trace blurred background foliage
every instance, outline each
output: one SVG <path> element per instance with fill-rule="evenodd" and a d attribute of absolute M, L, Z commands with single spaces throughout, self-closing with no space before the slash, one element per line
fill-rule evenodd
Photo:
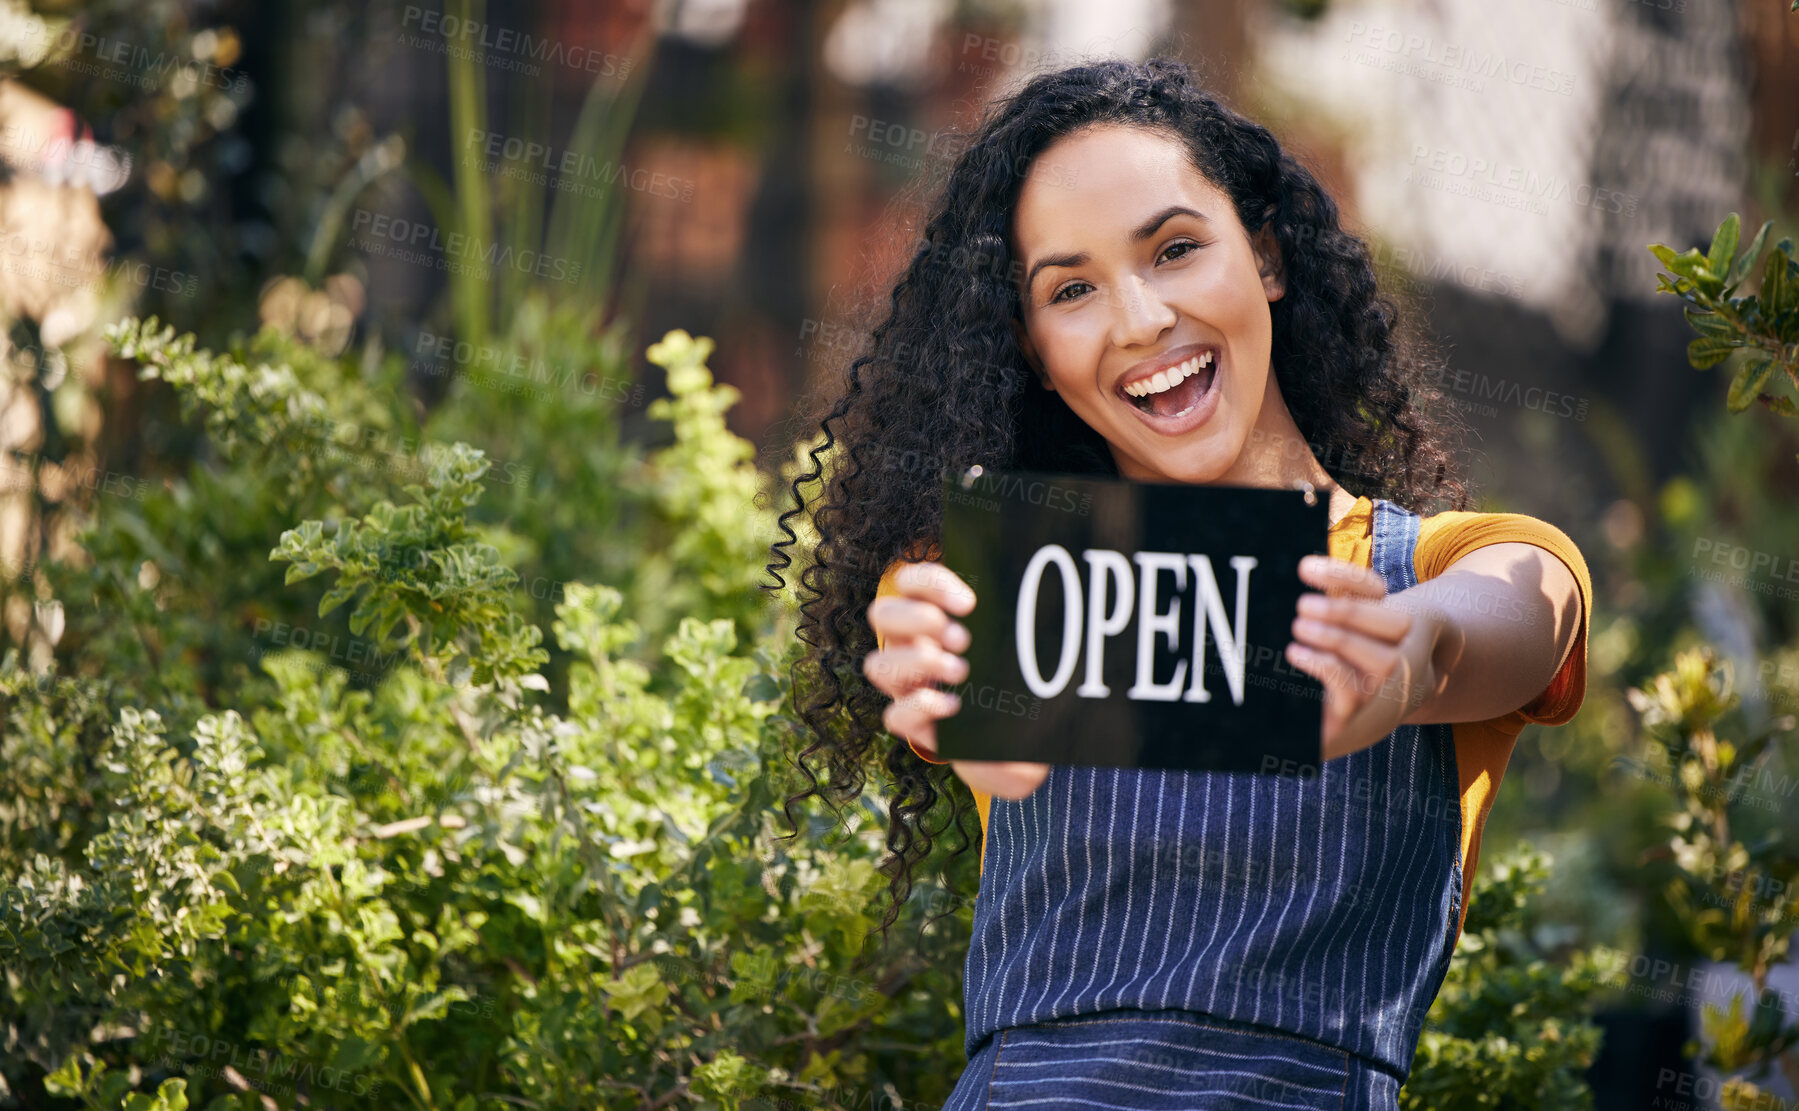
<path fill-rule="evenodd" d="M 1084 52 L 1179 52 L 1314 163 L 1465 377 L 1447 390 L 1477 432 L 1469 458 L 1489 507 L 1545 516 L 1577 539 L 1595 574 L 1587 701 L 1571 725 L 1523 733 L 1491 818 L 1467 930 L 1420 1047 L 1407 1107 L 1770 1106 L 1794 1096 L 1794 713 L 1799 711 L 1799 425 L 1762 404 L 1735 414 L 1751 354 L 1696 372 L 1686 346 L 1713 328 L 1655 293 L 1653 242 L 1705 257 L 1726 211 L 1794 235 L 1799 35 L 1767 5 L 1543 4 L 1537 21 L 1462 5 L 1129 3 L 1103 14 L 1057 0 L 895 6 L 871 2 L 660 4 L 0 1 L 0 366 L 0 1107 L 936 1106 L 960 1068 L 960 985 L 975 861 L 923 885 L 889 947 L 866 950 L 882 815 L 871 797 L 846 825 L 802 812 L 798 839 L 777 840 L 788 776 L 792 599 L 756 590 L 783 474 L 808 432 L 790 420 L 797 397 L 839 372 L 863 341 L 862 299 L 902 255 L 946 135 L 1020 72 Z M 1385 65 L 1392 30 L 1450 44 L 1489 40 L 1570 79 L 1568 97 L 1442 66 L 1425 78 Z M 1565 196 L 1472 199 L 1448 171 L 1459 154 L 1560 179 Z M 1509 400 L 1531 385 L 1578 399 L 1580 417 Z M 1749 259 L 1739 298 L 1765 289 L 1773 247 Z M 1792 367 L 1791 305 L 1764 314 Z M 445 20 L 481 29 L 463 50 Z"/>

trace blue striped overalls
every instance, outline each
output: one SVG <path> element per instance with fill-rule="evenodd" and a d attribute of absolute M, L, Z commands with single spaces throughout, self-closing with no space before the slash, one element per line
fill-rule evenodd
<path fill-rule="evenodd" d="M 992 799 L 965 981 L 967 1067 L 944 1111 L 984 1108 L 1257 1109 L 1391 1109 L 1410 1066 L 1424 1017 L 1446 973 L 1461 902 L 1460 803 L 1451 726 L 1401 726 L 1382 741 L 1303 777 L 1054 766 L 1044 784 L 1024 800 Z M 1391 502 L 1374 500 L 1371 560 L 1393 594 L 1415 584 L 1413 557 L 1421 519 Z"/>

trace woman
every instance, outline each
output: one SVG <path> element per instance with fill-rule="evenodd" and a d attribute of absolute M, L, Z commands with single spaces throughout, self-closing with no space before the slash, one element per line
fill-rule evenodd
<path fill-rule="evenodd" d="M 796 689 L 813 738 L 799 758 L 820 795 L 853 799 L 877 748 L 893 781 L 889 809 L 890 926 L 936 836 L 974 809 L 981 820 L 981 874 L 965 983 L 968 1062 L 948 1106 L 1393 1108 L 1462 924 L 1483 822 L 1517 734 L 1527 722 L 1565 723 L 1582 700 L 1590 580 L 1579 552 L 1560 530 L 1525 515 L 1464 512 L 1443 417 L 1420 407 L 1428 366 L 1396 338 L 1394 307 L 1379 294 L 1365 244 L 1340 228 L 1335 202 L 1267 131 L 1216 103 L 1174 62 L 1082 66 L 1039 77 L 997 106 L 951 169 L 942 198 L 871 342 L 821 421 L 826 436 L 794 493 L 830 472 L 810 517 L 819 539 L 807 569 Z M 963 681 L 973 591 L 933 556 L 943 470 L 978 464 L 1172 482 L 1312 490 L 1329 498 L 1329 556 L 1307 557 L 1288 661 L 1325 687 L 1320 774 L 1303 778 L 936 760 L 935 724 L 958 708 L 937 684 Z"/>

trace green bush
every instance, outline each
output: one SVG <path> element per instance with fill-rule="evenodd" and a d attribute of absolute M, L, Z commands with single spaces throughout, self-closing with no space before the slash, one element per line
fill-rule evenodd
<path fill-rule="evenodd" d="M 355 459 L 316 443 L 360 391 L 309 389 L 309 355 L 265 334 L 259 365 L 198 351 L 152 323 L 115 328 L 112 341 L 203 411 L 222 461 L 168 494 L 172 517 L 208 538 L 194 498 L 224 488 L 255 522 L 290 506 L 329 507 L 263 549 L 303 591 L 316 579 L 318 618 L 347 609 L 347 635 L 392 665 L 363 685 L 315 651 L 261 652 L 257 679 L 229 683 L 238 707 L 209 710 L 203 677 L 218 670 L 197 631 L 237 600 L 206 595 L 209 569 L 196 561 L 146 587 L 142 554 L 177 540 L 156 534 L 162 503 L 100 506 L 91 566 L 66 570 L 65 583 L 121 585 L 129 619 L 95 620 L 86 642 L 120 645 L 102 676 L 35 676 L 6 661 L 0 790 L 6 884 L 0 921 L 5 1085 L 15 1098 L 42 1089 L 92 1107 L 146 1106 L 147 1096 L 207 1108 L 315 1105 L 381 1108 L 740 1106 L 762 1094 L 830 1106 L 894 1097 L 941 1098 L 954 1070 L 915 1068 L 959 1055 L 959 974 L 966 910 L 908 944 L 865 954 L 882 824 L 873 799 L 849 832 L 778 841 L 781 796 L 790 793 L 781 710 L 793 620 L 787 604 L 763 605 L 752 584 L 773 520 L 752 502 L 763 483 L 722 416 L 735 396 L 703 367 L 711 345 L 676 332 L 652 350 L 674 393 L 649 413 L 672 424 L 674 441 L 630 469 L 647 515 L 670 541 L 647 559 L 684 609 L 674 629 L 647 645 L 614 585 L 567 583 L 551 631 L 570 662 L 566 691 L 548 691 L 541 638 L 499 550 L 519 545 L 501 526 L 475 524 L 490 461 L 466 444 L 424 452 L 424 475 L 391 500 Z"/>
<path fill-rule="evenodd" d="M 1601 1031 L 1586 1018 L 1599 989 L 1600 969 L 1591 954 L 1577 953 L 1558 963 L 1533 938 L 1533 900 L 1548 879 L 1550 860 L 1545 854 L 1522 847 L 1484 865 L 1471 894 L 1465 929 L 1420 1039 L 1412 1073 L 1400 1096 L 1404 1111 L 1574 1111 L 1592 1107 L 1592 1095 L 1582 1075 L 1597 1054 Z"/>

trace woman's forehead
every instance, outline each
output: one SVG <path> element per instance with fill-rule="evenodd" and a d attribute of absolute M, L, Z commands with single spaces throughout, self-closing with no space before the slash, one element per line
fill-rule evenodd
<path fill-rule="evenodd" d="M 1087 128 L 1058 140 L 1039 155 L 1019 194 L 1012 221 L 1013 244 L 1022 259 L 1036 252 L 1076 252 L 1102 243 L 1128 240 L 1148 217 L 1175 204 L 1191 208 L 1213 221 L 1234 219 L 1229 197 L 1194 167 L 1188 148 L 1175 137 L 1148 129 L 1109 125 Z"/>

